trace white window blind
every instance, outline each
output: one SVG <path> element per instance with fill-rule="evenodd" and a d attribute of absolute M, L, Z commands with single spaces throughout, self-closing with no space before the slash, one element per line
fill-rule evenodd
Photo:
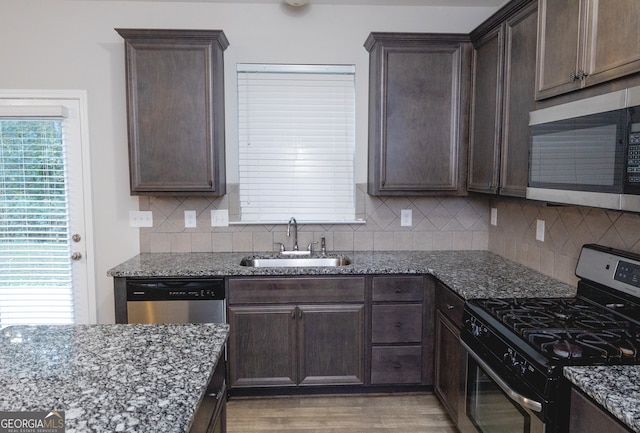
<path fill-rule="evenodd" d="M 67 202 L 64 131 L 64 120 L 60 118 L 0 118 L 0 327 L 18 324 L 61 324 L 74 322 L 74 311 L 69 242 L 69 213 Z"/>
<path fill-rule="evenodd" d="M 287 222 L 292 215 L 300 222 L 349 222 L 355 220 L 354 196 L 355 192 L 354 170 L 355 128 L 355 75 L 353 66 L 315 65 L 269 65 L 239 64 L 237 68 L 239 123 L 239 170 L 241 222 Z"/>

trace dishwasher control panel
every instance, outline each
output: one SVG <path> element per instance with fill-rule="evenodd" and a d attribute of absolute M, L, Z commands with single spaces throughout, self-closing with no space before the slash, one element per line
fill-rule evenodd
<path fill-rule="evenodd" d="M 127 301 L 148 301 L 171 300 L 221 300 L 225 299 L 224 279 L 198 279 L 196 280 L 136 280 L 127 282 Z"/>

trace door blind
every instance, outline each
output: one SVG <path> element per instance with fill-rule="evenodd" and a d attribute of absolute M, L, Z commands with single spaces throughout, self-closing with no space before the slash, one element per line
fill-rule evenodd
<path fill-rule="evenodd" d="M 74 323 L 72 280 L 70 264 L 69 231 L 69 213 L 67 203 L 65 152 L 62 119 L 0 119 L 0 267 L 2 275 L 0 279 L 0 327 L 19 324 L 55 324 Z"/>
<path fill-rule="evenodd" d="M 299 65 L 246 65 L 238 65 L 239 156 L 240 209 L 242 222 L 287 222 L 292 215 L 300 222 L 349 222 L 355 219 L 354 149 L 355 145 L 355 87 L 353 66 Z"/>

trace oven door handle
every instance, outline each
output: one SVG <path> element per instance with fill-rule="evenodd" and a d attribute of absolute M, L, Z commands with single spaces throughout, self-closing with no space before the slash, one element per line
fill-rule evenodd
<path fill-rule="evenodd" d="M 542 412 L 542 403 L 528 398 L 518 393 L 509 387 L 509 385 L 502 379 L 464 342 L 460 340 L 461 343 L 468 353 L 474 360 L 501 389 L 514 401 L 527 408 L 535 412 Z"/>

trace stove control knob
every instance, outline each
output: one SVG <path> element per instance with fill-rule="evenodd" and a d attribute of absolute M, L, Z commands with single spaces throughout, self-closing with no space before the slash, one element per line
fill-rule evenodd
<path fill-rule="evenodd" d="M 486 329 L 482 325 L 478 325 L 476 322 L 472 322 L 471 325 L 471 331 L 473 336 L 475 337 L 479 337 L 483 335 L 486 331 Z"/>
<path fill-rule="evenodd" d="M 503 356 L 503 359 L 507 365 L 514 367 L 517 365 L 516 358 L 514 353 L 510 351 L 506 352 L 505 352 Z"/>
<path fill-rule="evenodd" d="M 522 362 L 521 364 L 520 362 L 520 375 L 524 377 L 527 372 L 528 368 L 528 366 L 526 362 Z"/>

